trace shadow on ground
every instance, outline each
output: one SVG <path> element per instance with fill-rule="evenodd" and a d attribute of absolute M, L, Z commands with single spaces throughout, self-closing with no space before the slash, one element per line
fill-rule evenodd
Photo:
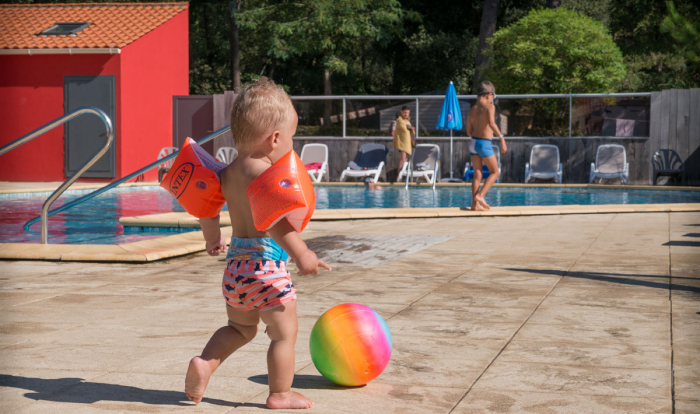
<path fill-rule="evenodd" d="M 360 388 L 366 386 L 364 385 L 357 387 L 347 387 L 338 385 L 331 382 L 322 376 L 316 375 L 295 375 L 292 386 L 293 388 L 302 389 L 328 389 L 339 390 Z M 251 381 L 258 384 L 268 385 L 268 375 L 257 375 L 247 378 Z"/>
<path fill-rule="evenodd" d="M 581 272 L 571 271 L 563 273 L 562 271 L 541 269 L 527 269 L 507 268 L 504 270 L 550 275 L 587 279 L 629 285 L 640 286 L 663 289 L 665 290 L 669 289 L 677 291 L 684 291 L 696 293 L 700 293 L 700 287 L 682 285 L 657 282 L 635 279 L 632 278 L 635 277 L 669 279 L 669 276 L 637 274 L 624 274 L 604 272 Z M 684 279 L 697 280 L 692 278 L 674 277 L 672 279 Z"/>
<path fill-rule="evenodd" d="M 663 244 L 665 246 L 670 246 L 689 247 L 700 247 L 700 242 L 694 241 L 670 241 Z"/>
<path fill-rule="evenodd" d="M 34 391 L 25 394 L 25 397 L 35 400 L 85 404 L 91 404 L 101 401 L 112 401 L 142 403 L 152 405 L 161 405 L 184 406 L 193 405 L 183 392 L 143 389 L 137 387 L 85 381 L 80 378 L 69 378 L 47 379 L 0 374 L 0 387 L 9 387 Z M 204 397 L 202 401 L 210 404 L 231 407 L 246 407 L 267 408 L 262 404 L 238 403 Z M 73 387 L 79 387 L 74 390 L 68 390 Z"/>

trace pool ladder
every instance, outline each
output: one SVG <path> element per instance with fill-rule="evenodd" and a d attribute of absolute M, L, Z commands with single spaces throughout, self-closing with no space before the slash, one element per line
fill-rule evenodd
<path fill-rule="evenodd" d="M 91 199 L 129 180 L 134 178 L 155 167 L 177 156 L 179 151 L 175 152 L 133 172 L 122 178 L 112 182 L 101 188 L 78 198 L 55 209 L 49 211 L 51 203 L 69 186 L 107 150 L 113 139 L 113 131 L 111 122 L 106 114 L 97 108 L 89 107 L 83 107 L 61 117 L 39 129 L 16 140 L 0 149 L 0 155 L 49 130 L 60 124 L 86 112 L 94 113 L 104 119 L 108 134 L 108 144 L 89 161 L 72 177 L 68 180 L 52 194 L 43 206 L 41 215 L 27 221 L 23 226 L 25 231 L 29 231 L 31 225 L 39 221 L 42 223 L 42 243 L 48 243 L 48 238 L 46 230 L 46 222 L 47 218 Z M 197 143 L 201 145 L 229 131 L 231 126 L 226 126 L 200 139 Z"/>
<path fill-rule="evenodd" d="M 103 122 L 105 126 L 107 134 L 107 140 L 103 147 L 78 169 L 78 171 L 70 177 L 49 196 L 43 205 L 42 209 L 41 216 L 36 219 L 41 219 L 41 244 L 48 244 L 48 231 L 47 227 L 48 211 L 52 203 L 89 168 L 108 150 L 114 139 L 113 125 L 108 115 L 98 108 L 87 106 L 77 109 L 56 119 L 0 148 L 0 155 L 10 151 L 51 130 L 83 114 L 92 114 L 98 116 Z M 25 225 L 25 230 L 28 230 L 28 225 Z"/>

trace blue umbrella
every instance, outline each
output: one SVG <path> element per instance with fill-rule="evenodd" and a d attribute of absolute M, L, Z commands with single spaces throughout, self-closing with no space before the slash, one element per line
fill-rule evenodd
<path fill-rule="evenodd" d="M 453 130 L 462 130 L 463 124 L 461 110 L 453 82 L 450 82 L 443 103 L 436 127 L 437 129 L 450 131 L 450 177 L 448 181 L 454 181 L 461 182 L 461 180 L 453 178 L 453 168 L 452 164 L 453 152 Z"/>

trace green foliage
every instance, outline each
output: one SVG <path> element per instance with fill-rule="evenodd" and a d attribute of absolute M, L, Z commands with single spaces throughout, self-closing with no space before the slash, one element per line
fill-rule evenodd
<path fill-rule="evenodd" d="M 590 18 L 569 10 L 561 8 L 556 10 L 547 9 L 534 11 L 513 25 L 496 32 L 490 42 L 490 49 L 486 52 L 492 56 L 492 60 L 485 73 L 485 77 L 492 81 L 499 89 L 512 93 L 559 93 L 612 92 L 624 77 L 625 69 L 621 53 L 602 24 Z"/>
<path fill-rule="evenodd" d="M 669 14 L 664 19 L 660 27 L 661 33 L 669 33 L 677 42 L 676 46 L 683 52 L 687 60 L 691 62 L 696 62 L 700 61 L 700 22 L 696 21 L 694 25 L 677 11 L 673 2 L 667 3 Z"/>
<path fill-rule="evenodd" d="M 460 34 L 438 32 L 430 34 L 423 26 L 418 31 L 404 40 L 408 51 L 397 65 L 397 72 L 403 80 L 399 93 L 412 94 L 418 94 L 433 90 L 444 90 L 451 80 L 459 93 L 468 93 L 471 87 L 471 83 L 474 73 L 474 62 L 478 42 L 478 38 L 467 32 Z"/>
<path fill-rule="evenodd" d="M 475 51 L 484 2 L 456 0 L 308 0 L 303 2 L 286 0 L 244 0 L 241 12 L 236 14 L 239 25 L 241 79 L 244 84 L 264 75 L 270 77 L 294 95 L 323 93 L 322 73 L 327 69 L 333 71 L 333 92 L 340 94 L 417 94 L 444 89 L 451 79 L 460 93 L 470 93 L 474 68 Z M 627 73 L 617 86 L 590 88 L 583 71 L 569 70 L 566 65 L 586 66 L 579 61 L 571 63 L 556 55 L 550 57 L 548 65 L 542 65 L 540 78 L 563 73 L 573 79 L 554 79 L 548 83 L 518 82 L 516 86 L 534 86 L 527 91 L 551 91 L 650 91 L 663 89 L 700 87 L 700 67 L 697 35 L 700 10 L 697 0 L 674 0 L 672 13 L 664 0 L 562 0 L 559 11 L 572 10 L 600 22 L 607 29 L 623 55 Z M 220 93 L 231 88 L 230 16 L 229 3 L 233 1 L 189 0 L 190 40 L 190 94 Z M 497 30 L 520 24 L 533 11 L 544 7 L 547 0 L 499 0 Z M 553 31 L 563 23 L 544 27 L 554 41 L 547 43 L 525 36 L 522 43 L 543 44 L 558 50 L 567 44 L 580 46 L 565 48 L 587 50 L 580 42 L 595 46 L 599 41 L 586 38 L 588 32 L 576 30 L 555 37 Z M 70 0 L 74 3 L 166 2 L 171 0 Z M 64 3 L 64 0 L 5 0 L 6 3 Z M 499 92 L 516 92 L 498 83 Z M 618 53 L 613 52 L 613 61 L 617 61 Z M 522 59 L 521 66 L 527 66 L 527 59 Z M 592 67 L 600 61 L 589 61 Z"/>
<path fill-rule="evenodd" d="M 492 58 L 483 76 L 494 83 L 498 91 L 513 94 L 576 93 L 593 92 L 614 92 L 626 73 L 622 55 L 603 25 L 591 18 L 565 8 L 535 10 L 511 26 L 498 30 L 490 41 L 487 52 Z M 524 100 L 510 110 L 514 113 L 523 108 L 529 108 L 537 113 L 531 132 L 543 136 L 561 136 L 568 127 L 568 101 L 562 99 L 536 100 Z"/>
<path fill-rule="evenodd" d="M 608 28 L 611 20 L 610 12 L 610 8 L 612 0 L 562 0 L 562 4 L 561 7 L 572 10 L 592 18 L 604 24 Z"/>
<path fill-rule="evenodd" d="M 283 60 L 304 54 L 320 55 L 325 69 L 333 73 L 347 74 L 349 61 L 362 50 L 367 42 L 375 42 L 380 45 L 386 45 L 395 33 L 397 27 L 404 17 L 411 17 L 410 13 L 404 13 L 398 0 L 310 0 L 302 2 L 278 2 L 258 1 L 253 3 L 256 7 L 249 8 L 238 15 L 240 26 L 244 28 L 263 30 L 269 37 L 267 54 Z"/>
<path fill-rule="evenodd" d="M 617 44 L 623 52 L 628 72 L 619 91 L 653 91 L 672 88 L 688 88 L 700 86 L 700 69 L 697 65 L 689 66 L 686 58 L 680 50 L 676 47 L 676 43 L 670 34 L 661 32 L 660 28 L 667 15 L 667 7 L 664 1 L 657 0 L 612 0 L 610 11 L 611 20 L 610 29 Z M 677 0 L 674 5 L 678 13 L 685 16 L 691 21 L 700 17 L 700 11 L 693 0 Z"/>

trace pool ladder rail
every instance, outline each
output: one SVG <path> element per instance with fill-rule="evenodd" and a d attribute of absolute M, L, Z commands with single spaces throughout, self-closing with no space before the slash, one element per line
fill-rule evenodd
<path fill-rule="evenodd" d="M 53 210 L 48 211 L 48 217 L 58 213 L 89 200 L 123 183 L 140 175 L 177 156 L 180 151 L 176 151 L 171 154 L 137 170 L 122 178 L 112 182 L 99 189 L 84 195 Z M 200 145 L 228 132 L 231 126 L 226 126 L 204 137 L 196 142 Z M 29 231 L 31 225 L 41 220 L 42 222 L 42 233 L 43 235 L 44 217 L 45 211 L 42 209 L 42 215 L 29 220 L 24 225 L 25 231 Z"/>
<path fill-rule="evenodd" d="M 105 154 L 114 141 L 114 131 L 112 123 L 108 115 L 98 108 L 90 106 L 81 107 L 56 119 L 0 148 L 0 155 L 10 151 L 55 128 L 56 127 L 65 123 L 84 114 L 92 114 L 98 116 L 103 122 L 105 126 L 107 134 L 107 139 L 102 148 L 98 151 L 87 161 L 70 177 L 49 196 L 43 205 L 41 215 L 35 219 L 41 221 L 41 244 L 48 244 L 48 235 L 47 222 L 49 214 L 49 209 L 53 202 L 88 169 L 100 158 Z M 27 223 L 24 230 L 28 230 L 29 225 Z"/>

